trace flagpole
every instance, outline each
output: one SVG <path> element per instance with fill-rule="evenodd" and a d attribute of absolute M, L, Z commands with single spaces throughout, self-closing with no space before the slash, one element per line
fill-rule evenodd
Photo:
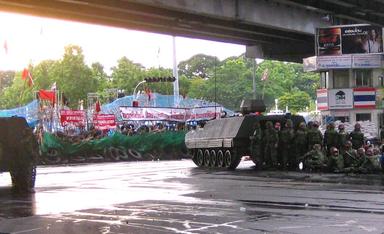
<path fill-rule="evenodd" d="M 178 107 L 179 103 L 179 80 L 177 68 L 176 55 L 176 45 L 175 36 L 173 36 L 173 76 L 175 77 L 175 81 L 173 82 L 174 96 L 174 107 Z"/>

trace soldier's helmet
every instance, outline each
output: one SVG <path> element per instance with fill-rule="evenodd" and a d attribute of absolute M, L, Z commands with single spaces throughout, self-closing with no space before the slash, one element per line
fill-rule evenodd
<path fill-rule="evenodd" d="M 285 124 L 285 127 L 290 128 L 294 127 L 293 126 L 293 123 L 291 119 L 288 119 Z"/>
<path fill-rule="evenodd" d="M 299 125 L 299 128 L 304 129 L 306 126 L 305 122 L 301 122 Z"/>
<path fill-rule="evenodd" d="M 350 141 L 346 141 L 345 146 L 347 148 L 351 148 L 352 146 L 352 142 Z"/>
<path fill-rule="evenodd" d="M 266 126 L 267 129 L 269 129 L 273 127 L 273 123 L 271 121 L 267 121 L 265 126 Z"/>
<path fill-rule="evenodd" d="M 354 127 L 356 131 L 357 130 L 360 130 L 361 129 L 361 125 L 358 123 L 356 123 Z"/>
<path fill-rule="evenodd" d="M 338 127 L 339 130 L 344 130 L 345 128 L 344 124 L 339 124 Z"/>
<path fill-rule="evenodd" d="M 335 123 L 334 122 L 330 122 L 328 125 L 330 129 L 334 129 L 335 127 Z"/>

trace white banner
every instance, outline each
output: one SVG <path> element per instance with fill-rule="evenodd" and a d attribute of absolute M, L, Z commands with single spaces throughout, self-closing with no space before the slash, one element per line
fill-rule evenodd
<path fill-rule="evenodd" d="M 329 109 L 352 109 L 353 107 L 353 93 L 352 89 L 332 89 L 328 91 L 328 95 Z"/>
<path fill-rule="evenodd" d="M 153 121 L 170 121 L 183 122 L 193 120 L 206 120 L 216 118 L 214 117 L 220 118 L 222 110 L 222 107 L 207 107 L 187 109 L 183 108 L 152 108 L 124 107 L 120 107 L 120 113 L 123 120 L 129 120 L 138 121 L 142 120 Z"/>
<path fill-rule="evenodd" d="M 382 63 L 382 55 L 380 54 L 364 54 L 360 55 L 353 55 L 352 67 L 355 68 L 380 68 Z"/>
<path fill-rule="evenodd" d="M 303 61 L 303 68 L 305 72 L 316 71 L 317 69 L 317 56 L 311 56 L 313 57 L 304 58 Z"/>
<path fill-rule="evenodd" d="M 350 68 L 352 64 L 352 60 L 351 55 L 345 55 L 341 56 L 321 56 L 317 57 L 317 65 L 318 69 L 333 69 Z"/>

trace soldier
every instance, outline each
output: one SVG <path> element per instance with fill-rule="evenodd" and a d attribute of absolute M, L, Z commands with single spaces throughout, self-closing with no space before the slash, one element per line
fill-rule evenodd
<path fill-rule="evenodd" d="M 363 148 L 359 148 L 357 151 L 356 158 L 352 161 L 350 166 L 345 168 L 345 172 L 350 173 L 348 172 L 355 173 L 366 173 L 366 170 L 364 166 L 366 163 L 367 158 L 365 154 L 365 149 Z"/>
<path fill-rule="evenodd" d="M 344 165 L 347 169 L 347 167 L 351 167 L 353 161 L 356 160 L 357 156 L 357 154 L 356 150 L 352 148 L 352 144 L 349 140 L 345 143 L 343 151 Z"/>
<path fill-rule="evenodd" d="M 377 148 L 370 148 L 366 150 L 366 155 L 367 159 L 363 165 L 362 166 L 362 171 L 368 173 L 372 173 L 381 171 L 380 158 L 379 152 Z"/>
<path fill-rule="evenodd" d="M 328 156 L 329 155 L 331 155 L 330 149 L 333 147 L 338 148 L 339 144 L 338 141 L 339 139 L 338 134 L 335 129 L 335 125 L 332 121 L 328 126 L 326 132 L 325 130 L 324 139 L 324 144 L 326 147 Z"/>
<path fill-rule="evenodd" d="M 295 167 L 297 166 L 299 162 L 303 157 L 307 151 L 307 135 L 306 124 L 303 122 L 301 122 L 295 134 L 294 142 L 295 148 Z"/>
<path fill-rule="evenodd" d="M 343 156 L 339 154 L 339 150 L 335 147 L 331 147 L 329 151 L 330 151 L 330 155 L 328 161 L 328 167 L 329 171 L 337 173 L 342 172 L 343 172 L 344 168 L 344 161 Z"/>
<path fill-rule="evenodd" d="M 303 161 L 304 161 L 304 168 L 309 171 L 321 171 L 327 167 L 327 159 L 322 150 L 320 144 L 315 144 L 312 150 L 305 154 Z"/>
<path fill-rule="evenodd" d="M 345 128 L 344 124 L 339 124 L 338 129 L 338 148 L 340 149 L 340 153 L 343 154 L 344 154 L 344 151 L 346 143 L 348 140 L 348 134 L 345 130 Z"/>
<path fill-rule="evenodd" d="M 316 121 L 315 120 L 312 124 L 311 128 L 309 128 L 307 132 L 307 136 L 308 150 L 312 150 L 314 145 L 317 144 L 318 144 L 321 146 L 323 141 L 323 137 L 322 134 L 318 128 L 319 127 L 319 123 Z"/>
<path fill-rule="evenodd" d="M 293 152 L 292 152 L 294 149 L 293 145 L 293 141 L 295 136 L 295 133 L 293 128 L 293 124 L 292 120 L 288 119 L 285 124 L 285 127 L 280 133 L 279 141 L 281 145 L 280 150 L 281 148 L 282 164 L 283 169 L 286 169 L 287 167 L 291 168 L 295 166 L 295 160 L 293 156 Z"/>
<path fill-rule="evenodd" d="M 278 132 L 274 129 L 273 124 L 271 121 L 267 121 L 269 122 L 266 122 L 266 128 L 263 136 L 265 144 L 264 145 L 264 159 L 266 163 L 268 166 L 277 167 L 277 156 L 278 136 Z"/>
<path fill-rule="evenodd" d="M 349 139 L 351 140 L 353 149 L 358 149 L 362 147 L 363 147 L 364 143 L 364 135 L 361 131 L 361 127 L 359 123 L 356 123 L 354 127 L 354 129 L 349 135 Z"/>
<path fill-rule="evenodd" d="M 251 144 L 251 156 L 252 160 L 256 165 L 257 168 L 260 168 L 262 166 L 264 159 L 263 161 L 262 152 L 262 131 L 259 122 L 255 122 L 253 128 L 254 131 L 253 132 L 252 136 L 250 136 Z"/>

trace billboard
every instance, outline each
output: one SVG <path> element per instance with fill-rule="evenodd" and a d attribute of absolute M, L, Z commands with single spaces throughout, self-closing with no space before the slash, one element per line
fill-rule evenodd
<path fill-rule="evenodd" d="M 60 110 L 60 119 L 61 125 L 65 127 L 65 126 L 69 125 L 76 126 L 85 126 L 86 120 L 86 116 L 84 111 L 80 110 Z"/>
<path fill-rule="evenodd" d="M 103 130 L 114 129 L 116 128 L 116 123 L 115 119 L 116 119 L 114 114 L 95 114 L 93 117 L 93 123 L 95 128 L 99 130 Z"/>
<path fill-rule="evenodd" d="M 352 109 L 353 107 L 353 94 L 352 89 L 331 89 L 333 90 L 329 90 L 328 96 L 329 104 L 329 109 Z"/>
<path fill-rule="evenodd" d="M 337 55 L 363 53 L 383 53 L 383 30 L 381 27 L 366 25 L 351 25 L 349 26 L 344 26 L 328 28 L 319 28 L 316 33 L 317 37 L 317 53 L 319 56 L 330 55 Z"/>

